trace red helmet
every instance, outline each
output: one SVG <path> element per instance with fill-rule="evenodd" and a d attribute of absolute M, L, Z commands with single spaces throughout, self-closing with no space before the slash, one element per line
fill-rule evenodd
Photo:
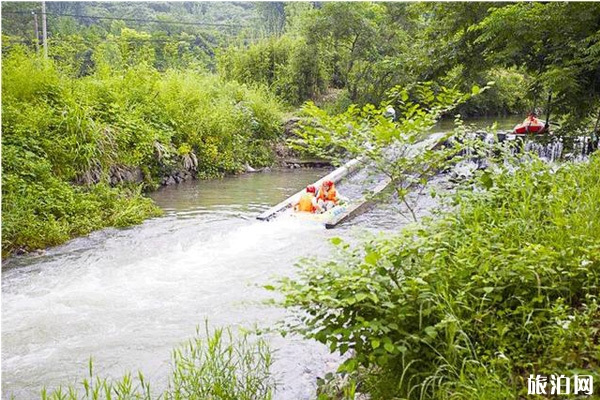
<path fill-rule="evenodd" d="M 306 192 L 309 193 L 316 193 L 316 188 L 312 185 L 310 185 L 306 187 Z"/>
<path fill-rule="evenodd" d="M 333 184 L 333 181 L 329 180 L 325 181 L 323 183 L 324 186 L 329 186 L 329 187 L 333 186 L 334 182 Z"/>

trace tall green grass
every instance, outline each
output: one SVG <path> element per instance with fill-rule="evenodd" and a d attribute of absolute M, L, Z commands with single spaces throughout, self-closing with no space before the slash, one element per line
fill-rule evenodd
<path fill-rule="evenodd" d="M 210 330 L 207 324 L 202 335 L 199 330 L 196 336 L 184 345 L 175 349 L 172 358 L 172 368 L 168 377 L 168 387 L 162 391 L 154 391 L 150 382 L 139 371 L 136 377 L 129 373 L 118 379 L 102 378 L 95 373 L 92 359 L 89 363 L 89 375 L 80 384 L 57 388 L 51 391 L 42 389 L 41 400 L 109 400 L 142 399 L 187 400 L 191 399 L 240 400 L 271 399 L 275 389 L 275 382 L 270 371 L 273 360 L 270 348 L 264 339 L 253 337 L 248 332 L 233 332 L 230 328 Z"/>
<path fill-rule="evenodd" d="M 3 54 L 2 83 L 2 156 L 3 256 L 18 250 L 26 251 L 60 243 L 70 238 L 109 225 L 122 226 L 138 222 L 159 212 L 136 188 L 111 182 L 111 171 L 142 171 L 145 188 L 155 188 L 161 178 L 181 169 L 202 178 L 216 177 L 243 170 L 244 165 L 267 166 L 273 161 L 271 145 L 281 132 L 280 104 L 265 90 L 224 81 L 218 77 L 193 70 L 172 70 L 162 73 L 143 63 L 122 70 L 100 71 L 77 80 L 64 72 L 60 63 L 33 55 L 22 49 L 14 48 L 7 54 Z"/>
<path fill-rule="evenodd" d="M 285 295 L 284 305 L 300 311 L 287 328 L 300 331 L 342 353 L 351 352 L 351 356 L 340 369 L 360 378 L 359 390 L 369 393 L 372 399 L 406 398 L 413 399 L 497 399 L 514 398 L 526 394 L 528 374 L 588 374 L 600 379 L 600 303 L 600 157 L 596 154 L 589 162 L 556 166 L 546 164 L 534 158 L 517 166 L 498 164 L 452 195 L 453 207 L 437 217 L 413 225 L 392 237 L 372 239 L 354 247 L 335 239 L 340 254 L 331 262 L 304 262 L 296 278 L 282 279 L 279 288 Z"/>

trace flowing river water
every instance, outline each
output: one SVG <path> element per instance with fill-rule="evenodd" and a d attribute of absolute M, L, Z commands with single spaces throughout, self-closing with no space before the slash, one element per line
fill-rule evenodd
<path fill-rule="evenodd" d="M 164 188 L 152 194 L 153 199 L 165 210 L 165 215 L 126 229 L 106 229 L 38 254 L 15 257 L 4 263 L 2 274 L 2 376 L 3 398 L 38 399 L 41 388 L 80 382 L 87 374 L 88 359 L 92 356 L 97 375 L 119 377 L 129 371 L 142 371 L 147 379 L 164 387 L 172 349 L 194 336 L 196 328 L 208 320 L 211 326 L 269 327 L 284 315 L 282 309 L 262 304 L 262 300 L 272 295 L 259 285 L 272 282 L 274 277 L 293 274 L 295 261 L 304 256 L 327 255 L 331 250 L 328 238 L 335 236 L 351 236 L 365 226 L 375 228 L 392 224 L 385 211 L 361 218 L 340 229 L 326 231 L 321 225 L 288 219 L 263 222 L 254 219 L 257 215 L 327 173 L 326 168 L 276 171 L 230 177 L 219 180 L 190 182 Z M 270 340 L 277 360 L 273 369 L 280 384 L 276 397 L 282 399 L 309 399 L 314 394 L 316 377 L 336 368 L 339 357 L 330 354 L 324 346 L 300 338 L 271 335 Z"/>
<path fill-rule="evenodd" d="M 261 301 L 273 295 L 260 287 L 278 276 L 293 275 L 296 261 L 305 256 L 327 256 L 332 251 L 328 239 L 335 236 L 353 238 L 365 230 L 395 229 L 403 223 L 392 206 L 381 206 L 334 230 L 326 230 L 320 225 L 287 219 L 262 222 L 255 219 L 257 215 L 327 173 L 326 169 L 302 169 L 249 174 L 210 181 L 195 181 L 164 188 L 151 195 L 166 214 L 127 229 L 105 229 L 40 253 L 10 258 L 2 266 L 2 398 L 31 399 L 40 398 L 40 389 L 81 382 L 88 373 L 88 360 L 92 357 L 98 376 L 118 378 L 127 372 L 142 371 L 156 393 L 165 387 L 173 349 L 194 336 L 197 328 L 207 321 L 213 326 L 271 327 L 285 312 Z M 337 367 L 340 358 L 318 343 L 291 336 L 284 338 L 274 334 L 269 336 L 276 360 L 273 370 L 279 383 L 276 399 L 308 399 L 314 397 L 316 378 Z"/>

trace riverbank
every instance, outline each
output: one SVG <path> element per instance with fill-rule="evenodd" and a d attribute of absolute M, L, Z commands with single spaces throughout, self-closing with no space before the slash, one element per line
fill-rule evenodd
<path fill-rule="evenodd" d="M 2 84 L 3 106 L 2 131 L 3 163 L 2 186 L 2 257 L 63 243 L 67 240 L 107 226 L 119 227 L 133 225 L 160 213 L 142 193 L 159 186 L 196 177 L 202 179 L 240 172 L 248 165 L 260 168 L 274 163 L 271 146 L 282 134 L 281 104 L 265 90 L 225 81 L 214 75 L 194 70 L 170 70 L 162 73 L 144 63 L 117 71 L 98 71 L 92 75 L 75 78 L 58 61 L 46 59 L 18 47 L 3 56 Z"/>
<path fill-rule="evenodd" d="M 92 225 L 80 220 L 80 225 L 90 227 L 79 231 L 71 231 L 70 235 L 61 236 L 57 239 L 34 241 L 18 247 L 11 244 L 4 245 L 7 252 L 3 252 L 3 260 L 15 255 L 22 255 L 30 252 L 43 253 L 48 246 L 56 246 L 74 238 L 86 235 L 94 231 L 108 227 L 125 227 L 142 223 L 146 219 L 163 215 L 163 211 L 156 204 L 153 199 L 153 193 L 165 187 L 199 180 L 197 174 L 178 170 L 160 180 L 161 184 L 153 190 L 148 190 L 142 193 L 138 175 L 128 172 L 124 178 L 111 178 L 115 185 L 122 185 L 118 187 L 111 187 L 105 184 L 100 184 L 80 189 L 84 191 L 89 190 L 99 193 L 104 191 L 104 197 L 115 203 L 99 203 L 96 208 L 89 208 L 91 203 L 87 204 L 87 210 L 90 216 L 100 212 L 100 218 L 105 224 Z M 268 173 L 283 170 L 316 169 L 320 170 L 331 165 L 329 161 L 318 159 L 284 158 L 276 161 L 273 165 L 257 169 L 249 167 L 244 171 L 228 176 L 238 176 L 242 174 Z M 115 215 L 110 212 L 115 209 L 121 212 Z M 46 229 L 40 225 L 40 229 L 47 233 Z M 72 186 L 73 190 L 78 190 L 78 186 Z M 10 222 L 11 217 L 9 212 L 8 218 Z"/>
<path fill-rule="evenodd" d="M 594 153 L 587 162 L 550 165 L 530 156 L 514 164 L 498 163 L 495 167 L 478 174 L 451 197 L 453 209 L 398 233 L 352 246 L 338 240 L 339 261 L 313 262 L 301 269 L 297 277 L 280 281 L 279 289 L 285 296 L 284 305 L 299 312 L 291 322 L 292 329 L 329 346 L 332 351 L 349 352 L 351 356 L 340 369 L 348 374 L 348 389 L 357 388 L 374 400 L 394 397 L 444 399 L 455 397 L 497 399 L 515 398 L 528 395 L 528 377 L 538 375 L 565 374 L 570 381 L 583 374 L 599 380 L 598 318 L 600 310 L 597 288 L 600 274 L 600 157 Z"/>

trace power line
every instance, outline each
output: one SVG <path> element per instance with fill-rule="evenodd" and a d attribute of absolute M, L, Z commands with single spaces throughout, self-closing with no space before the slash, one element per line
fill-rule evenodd
<path fill-rule="evenodd" d="M 46 13 L 49 15 L 62 16 L 66 16 L 80 18 L 100 19 L 111 20 L 116 20 L 136 22 L 164 23 L 168 24 L 189 25 L 203 26 L 226 27 L 247 27 L 247 25 L 235 24 L 206 23 L 198 22 L 171 21 L 157 20 L 134 18 L 106 17 L 83 15 L 72 14 L 50 13 Z"/>
<path fill-rule="evenodd" d="M 174 21 L 168 21 L 152 19 L 131 18 L 113 17 L 106 17 L 86 15 L 46 12 L 46 15 L 61 16 L 80 18 L 85 18 L 101 20 L 115 20 L 135 22 L 143 22 L 156 23 L 180 25 L 210 26 L 215 27 L 248 27 L 248 25 L 242 24 L 233 24 L 211 23 L 196 22 Z M 4 11 L 1 13 L 16 14 L 29 14 L 35 11 Z"/>

